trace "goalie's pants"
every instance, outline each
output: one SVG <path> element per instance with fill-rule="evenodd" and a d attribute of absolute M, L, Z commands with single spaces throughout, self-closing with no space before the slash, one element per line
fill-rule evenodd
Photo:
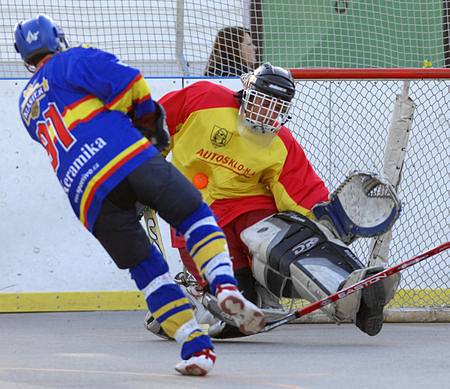
<path fill-rule="evenodd" d="M 171 164 L 160 155 L 156 155 L 135 169 L 108 194 L 103 203 L 94 227 L 93 233 L 109 254 L 120 269 L 129 269 L 148 257 L 151 245 L 146 233 L 139 220 L 136 210 L 136 202 L 149 206 L 157 211 L 161 217 L 171 225 L 176 227 L 197 209 L 203 201 L 197 189 Z"/>

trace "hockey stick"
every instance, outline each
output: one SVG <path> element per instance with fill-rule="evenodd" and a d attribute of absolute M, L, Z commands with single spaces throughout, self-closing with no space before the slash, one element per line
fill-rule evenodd
<path fill-rule="evenodd" d="M 149 207 L 144 207 L 143 213 L 145 224 L 150 242 L 156 245 L 164 257 L 166 258 L 165 252 L 158 221 L 156 211 Z"/>
<path fill-rule="evenodd" d="M 261 333 L 270 331 L 282 325 L 290 322 L 296 319 L 311 313 L 329 304 L 337 301 L 345 297 L 358 291 L 401 271 L 423 260 L 431 257 L 450 248 L 450 242 L 446 242 L 417 256 L 403 262 L 397 265 L 393 266 L 373 275 L 331 295 L 299 309 L 276 322 L 270 324 L 260 331 Z"/>

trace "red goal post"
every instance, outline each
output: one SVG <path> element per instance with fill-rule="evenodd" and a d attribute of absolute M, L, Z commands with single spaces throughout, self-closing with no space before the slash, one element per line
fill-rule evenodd
<path fill-rule="evenodd" d="M 450 68 L 303 68 L 289 69 L 294 79 L 315 80 L 402 80 L 420 80 L 424 79 L 437 80 L 450 80 Z"/>
<path fill-rule="evenodd" d="M 375 264 L 394 265 L 423 251 L 447 241 L 450 234 L 448 219 L 450 204 L 448 189 L 449 166 L 450 98 L 450 69 L 440 68 L 379 68 L 359 69 L 337 68 L 290 69 L 295 81 L 297 91 L 293 106 L 292 118 L 288 126 L 302 145 L 315 168 L 332 191 L 350 171 L 359 170 L 383 173 L 396 185 L 403 204 L 402 214 L 391 232 L 377 240 L 359 240 L 352 244 L 352 248 L 362 260 Z M 394 321 L 450 321 L 450 254 L 445 252 L 428 262 L 403 272 L 399 291 L 390 305 L 387 318 Z"/>

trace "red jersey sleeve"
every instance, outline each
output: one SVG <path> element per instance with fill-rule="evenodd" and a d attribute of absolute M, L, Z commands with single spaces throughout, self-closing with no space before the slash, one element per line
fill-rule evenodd
<path fill-rule="evenodd" d="M 280 211 L 290 210 L 299 212 L 307 216 L 311 217 L 311 208 L 318 203 L 328 200 L 329 192 L 321 178 L 318 176 L 299 143 L 295 140 L 290 132 L 287 128 L 283 127 L 280 132 L 279 136 L 283 143 L 286 149 L 285 159 L 280 171 L 274 173 L 269 179 L 269 185 L 276 201 L 277 207 Z"/>
<path fill-rule="evenodd" d="M 183 123 L 186 119 L 185 108 L 185 104 L 187 96 L 187 89 L 180 89 L 166 94 L 158 101 L 163 107 L 166 112 L 166 119 L 170 135 L 172 136 L 176 133 L 178 125 Z"/>

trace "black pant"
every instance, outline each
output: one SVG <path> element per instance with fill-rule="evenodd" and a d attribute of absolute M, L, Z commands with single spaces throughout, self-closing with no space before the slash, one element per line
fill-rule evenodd
<path fill-rule="evenodd" d="M 200 192 L 171 164 L 161 156 L 157 155 L 139 166 L 113 189 L 104 200 L 93 230 L 94 235 L 100 242 L 120 269 L 126 269 L 136 265 L 149 256 L 150 250 L 150 243 L 145 231 L 139 221 L 136 208 L 138 202 L 155 209 L 163 219 L 171 225 L 176 227 L 199 207 L 202 201 Z"/>

